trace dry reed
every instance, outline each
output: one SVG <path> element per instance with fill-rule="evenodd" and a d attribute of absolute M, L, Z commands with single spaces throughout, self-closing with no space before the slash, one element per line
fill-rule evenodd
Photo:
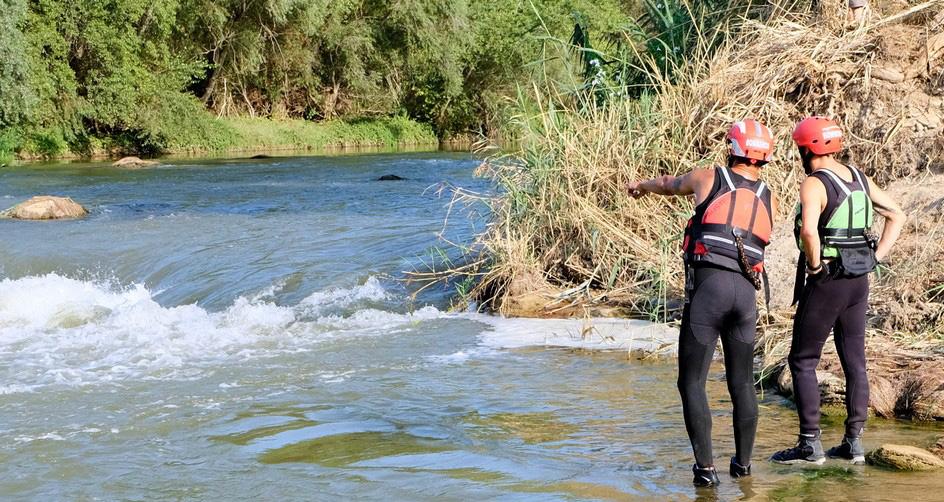
<path fill-rule="evenodd" d="M 881 58 L 882 40 L 894 26 L 849 30 L 830 13 L 795 18 L 782 13 L 767 22 L 747 22 L 716 52 L 691 59 L 672 82 L 652 74 L 654 92 L 635 100 L 615 100 L 601 107 L 588 107 L 550 85 L 536 85 L 519 100 L 520 113 L 514 118 L 521 142 L 519 152 L 489 157 L 480 171 L 498 182 L 501 195 L 490 201 L 493 220 L 475 244 L 472 265 L 452 270 L 479 279 L 470 296 L 501 312 L 523 314 L 513 306 L 515 297 L 541 290 L 548 303 L 618 303 L 637 315 L 664 319 L 676 304 L 681 283 L 680 241 L 683 224 L 693 207 L 685 198 L 664 199 L 654 196 L 633 201 L 623 190 L 628 181 L 716 165 L 724 160 L 724 134 L 732 122 L 749 116 L 769 125 L 777 138 L 776 160 L 765 169 L 764 177 L 780 200 L 780 218 L 791 214 L 801 173 L 789 133 L 797 120 L 812 113 L 836 117 L 849 133 L 848 158 L 882 180 L 898 178 L 940 161 L 944 145 L 939 128 L 921 128 L 918 120 L 895 113 L 882 122 L 871 111 L 877 105 L 891 109 L 899 97 L 877 81 L 872 72 Z M 902 140 L 930 137 L 925 149 Z M 930 2 L 921 9 L 934 13 L 941 2 Z"/>

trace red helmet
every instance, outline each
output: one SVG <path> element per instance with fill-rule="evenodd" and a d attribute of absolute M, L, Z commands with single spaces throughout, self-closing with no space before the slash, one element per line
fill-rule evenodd
<path fill-rule="evenodd" d="M 749 159 L 760 162 L 768 162 L 772 159 L 773 145 L 773 138 L 769 129 L 758 121 L 753 119 L 746 119 L 733 124 L 727 135 L 731 155 Z"/>
<path fill-rule="evenodd" d="M 798 123 L 792 135 L 797 147 L 807 147 L 814 155 L 827 155 L 841 151 L 843 147 L 843 132 L 836 122 L 827 118 L 818 116 L 811 116 Z"/>

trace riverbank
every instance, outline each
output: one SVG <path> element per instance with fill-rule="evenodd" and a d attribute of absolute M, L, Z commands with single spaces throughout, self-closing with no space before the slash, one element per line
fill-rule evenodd
<path fill-rule="evenodd" d="M 123 138 L 104 136 L 71 143 L 42 131 L 18 133 L 4 144 L 0 144 L 0 162 L 18 160 L 97 159 L 117 158 L 129 154 L 139 154 L 145 157 L 164 155 L 211 156 L 244 154 L 248 152 L 321 151 L 341 149 L 439 147 L 440 141 L 430 125 L 420 123 L 404 117 L 390 117 L 343 121 L 337 120 L 318 122 L 294 119 L 279 120 L 246 117 L 228 118 L 214 118 L 208 115 L 195 132 L 190 127 L 175 129 L 160 141 L 161 148 L 143 152 L 131 149 Z"/>
<path fill-rule="evenodd" d="M 875 281 L 870 319 L 872 364 L 887 382 L 875 382 L 885 402 L 873 405 L 878 414 L 944 420 L 944 372 L 939 370 L 944 357 L 944 271 L 940 264 L 939 236 L 944 227 L 940 211 L 944 162 L 944 107 L 940 84 L 944 71 L 944 15 L 941 2 L 927 2 L 914 7 L 885 11 L 860 28 L 846 26 L 842 13 L 825 8 L 811 15 L 787 15 L 745 25 L 711 56 L 689 62 L 671 81 L 660 81 L 646 99 L 619 99 L 591 109 L 578 102 L 563 110 L 555 88 L 540 88 L 520 102 L 523 151 L 516 155 L 491 158 L 479 169 L 502 185 L 502 195 L 490 201 L 494 222 L 480 235 L 468 260 L 447 273 L 477 280 L 467 299 L 506 315 L 536 317 L 618 315 L 668 322 L 679 317 L 682 301 L 681 229 L 693 209 L 688 199 L 649 197 L 634 201 L 624 192 L 626 182 L 723 163 L 725 153 L 724 134 L 734 118 L 755 117 L 772 127 L 777 140 L 775 161 L 766 168 L 765 179 L 781 201 L 776 244 L 769 254 L 775 303 L 762 321 L 758 355 L 764 359 L 763 380 L 777 382 L 790 331 L 789 299 L 796 255 L 790 222 L 801 175 L 789 131 L 804 115 L 829 114 L 851 135 L 844 160 L 858 165 L 902 202 L 911 217 L 904 237 Z M 838 365 L 823 365 L 837 377 Z"/>

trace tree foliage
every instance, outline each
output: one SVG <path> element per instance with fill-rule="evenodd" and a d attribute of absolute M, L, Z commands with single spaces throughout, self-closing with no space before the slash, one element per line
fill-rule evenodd
<path fill-rule="evenodd" d="M 3 14 L 0 18 L 0 128 L 17 123 L 28 115 L 29 108 L 32 104 L 33 98 L 27 79 L 29 70 L 27 60 L 22 57 L 26 47 L 25 38 L 21 30 L 26 17 L 26 0 L 0 0 L 0 10 Z"/>
<path fill-rule="evenodd" d="M 325 120 L 339 118 L 405 116 L 431 124 L 441 136 L 488 129 L 495 125 L 507 96 L 513 95 L 517 84 L 536 77 L 549 36 L 567 39 L 577 13 L 586 14 L 589 29 L 601 34 L 618 32 L 631 20 L 624 4 L 616 0 L 75 0 L 0 0 L 0 129 L 18 132 L 23 147 L 55 154 L 62 150 L 89 151 L 102 137 L 128 150 L 156 151 L 197 138 L 206 144 L 218 126 L 212 115 Z"/>

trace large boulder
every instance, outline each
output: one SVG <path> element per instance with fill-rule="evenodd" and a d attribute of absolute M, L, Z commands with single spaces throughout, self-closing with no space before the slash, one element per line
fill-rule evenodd
<path fill-rule="evenodd" d="M 869 464 L 892 469 L 906 471 L 926 471 L 944 468 L 944 460 L 924 449 L 912 446 L 889 444 L 884 444 L 866 455 L 866 459 Z"/>
<path fill-rule="evenodd" d="M 845 397 L 845 383 L 843 379 L 830 372 L 823 370 L 816 370 L 816 374 L 821 395 L 821 402 L 823 406 L 834 405 L 843 405 Z M 792 398 L 794 394 L 792 375 L 788 367 L 785 366 L 778 377 L 777 383 L 780 393 L 788 397 Z"/>
<path fill-rule="evenodd" d="M 37 196 L 3 211 L 0 216 L 8 218 L 31 220 L 70 219 L 85 217 L 89 213 L 84 207 L 67 197 L 43 196 Z"/>
<path fill-rule="evenodd" d="M 119 159 L 111 165 L 115 167 L 134 168 L 152 167 L 159 164 L 159 162 L 154 160 L 144 160 L 134 156 L 130 156 Z"/>

